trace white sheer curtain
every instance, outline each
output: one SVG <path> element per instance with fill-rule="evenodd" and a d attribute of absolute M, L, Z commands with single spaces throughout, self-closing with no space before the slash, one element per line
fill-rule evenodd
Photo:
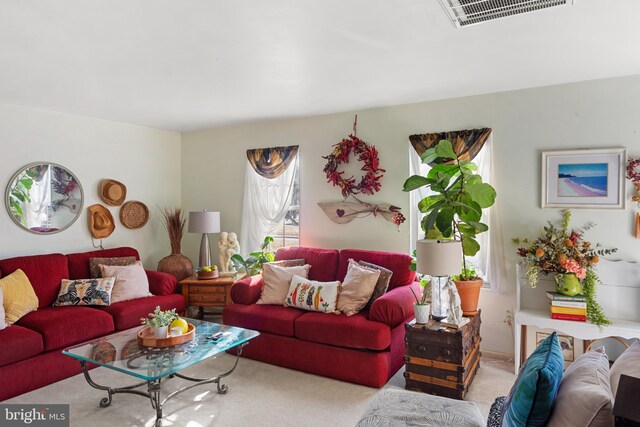
<path fill-rule="evenodd" d="M 265 237 L 273 232 L 284 217 L 291 204 L 294 186 L 294 181 L 296 174 L 297 162 L 294 158 L 285 171 L 277 177 L 272 179 L 263 177 L 256 173 L 252 166 L 247 161 L 245 176 L 245 185 L 240 240 L 241 250 L 243 255 L 258 251 Z"/>
<path fill-rule="evenodd" d="M 494 291 L 500 291 L 506 283 L 506 268 L 504 262 L 504 251 L 501 227 L 498 218 L 497 202 L 490 208 L 484 210 L 482 221 L 489 226 L 489 231 L 480 234 L 476 237 L 482 249 L 473 257 L 468 258 L 480 271 L 484 279 Z M 416 240 L 425 238 L 420 223 L 423 215 L 417 208 L 418 202 L 431 193 L 427 190 L 422 188 L 410 193 L 410 204 L 411 208 L 410 219 L 410 230 L 411 234 L 410 245 L 411 253 L 415 249 Z M 495 169 L 493 165 L 493 153 L 492 136 L 490 136 L 478 154 L 472 161 L 478 166 L 478 172 L 482 177 L 484 182 L 495 184 Z M 430 169 L 428 165 L 422 163 L 420 157 L 410 144 L 410 175 L 426 175 Z"/>

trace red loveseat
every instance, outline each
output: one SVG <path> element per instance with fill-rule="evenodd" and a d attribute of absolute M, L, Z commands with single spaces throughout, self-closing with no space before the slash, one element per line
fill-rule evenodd
<path fill-rule="evenodd" d="M 418 284 L 414 282 L 416 272 L 410 271 L 411 258 L 405 254 L 347 249 L 342 251 L 300 247 L 279 248 L 275 260 L 304 259 L 311 267 L 309 274 L 310 280 L 325 281 L 343 280 L 346 274 L 349 259 L 366 261 L 386 268 L 393 272 L 387 293 L 374 302 L 369 311 L 364 311 L 352 316 L 310 312 L 283 306 L 255 304 L 261 295 L 262 277 L 258 275 L 237 282 L 231 289 L 233 304 L 226 306 L 223 312 L 224 324 L 259 330 L 261 334 L 243 349 L 243 356 L 268 363 L 346 381 L 380 388 L 403 366 L 405 323 L 414 317 L 413 305 L 415 301 L 410 288 L 418 289 Z"/>
<path fill-rule="evenodd" d="M 186 306 L 184 298 L 177 293 L 177 281 L 172 275 L 154 271 L 147 271 L 152 296 L 113 304 L 107 307 L 70 306 L 52 307 L 57 297 L 62 279 L 75 279 L 90 278 L 89 258 L 134 256 L 139 259 L 137 250 L 126 247 L 110 249 L 65 255 L 53 254 L 26 256 L 0 260 L 0 277 L 6 276 L 18 269 L 22 269 L 29 279 L 39 300 L 38 310 L 25 315 L 14 324 L 0 331 L 0 401 L 16 396 L 77 374 L 81 372 L 80 364 L 74 359 L 61 353 L 64 348 L 121 330 L 131 328 L 140 324 L 140 320 L 158 305 L 163 309 L 175 308 L 180 313 Z"/>

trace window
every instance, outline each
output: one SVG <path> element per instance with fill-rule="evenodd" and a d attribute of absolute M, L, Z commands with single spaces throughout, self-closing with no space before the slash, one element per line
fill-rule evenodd
<path fill-rule="evenodd" d="M 241 230 L 240 237 L 241 252 L 245 255 L 259 250 L 266 236 L 275 237 L 271 250 L 284 246 L 299 245 L 299 175 L 298 146 L 288 146 L 247 150 L 247 156 L 248 162 L 246 168 Z"/>

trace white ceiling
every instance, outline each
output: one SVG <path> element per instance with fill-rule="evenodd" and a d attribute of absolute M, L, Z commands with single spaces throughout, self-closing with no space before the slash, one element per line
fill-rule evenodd
<path fill-rule="evenodd" d="M 82 115 L 178 131 L 195 130 L 238 122 L 329 113 L 640 73 L 640 0 L 578 0 L 574 6 L 553 8 L 462 29 L 454 28 L 436 0 L 60 0 L 2 0 L 0 7 L 0 102 Z"/>

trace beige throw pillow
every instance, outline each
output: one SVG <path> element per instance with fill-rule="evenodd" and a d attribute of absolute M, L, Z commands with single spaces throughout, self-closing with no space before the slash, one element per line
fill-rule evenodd
<path fill-rule="evenodd" d="M 611 388 L 615 398 L 621 375 L 624 374 L 633 377 L 640 378 L 640 341 L 637 340 L 620 355 L 611 368 L 610 377 Z"/>
<path fill-rule="evenodd" d="M 583 354 L 570 365 L 565 371 L 558 391 L 553 410 L 547 425 L 549 427 L 579 426 L 590 427 L 613 427 L 614 421 L 612 412 L 614 400 L 609 381 L 609 362 L 608 357 L 604 351 L 604 346 Z"/>
<path fill-rule="evenodd" d="M 1 286 L 0 289 L 0 330 L 4 329 L 8 326 L 5 319 L 5 312 L 3 304 L 3 292 Z"/>
<path fill-rule="evenodd" d="M 152 295 L 149 290 L 149 284 L 148 279 L 141 262 L 137 261 L 136 263 L 126 266 L 116 266 L 100 265 L 101 272 L 103 277 L 107 277 L 116 276 L 116 281 L 111 296 L 111 303 L 115 303 L 150 296 Z"/>
<path fill-rule="evenodd" d="M 349 316 L 356 314 L 365 307 L 372 295 L 381 272 L 378 270 L 360 265 L 352 259 L 350 259 L 346 276 L 342 284 L 342 289 L 337 306 L 339 311 Z"/>
<path fill-rule="evenodd" d="M 339 314 L 336 308 L 339 294 L 340 294 L 340 281 L 326 282 L 313 281 L 296 275 L 293 275 L 290 286 L 284 302 L 285 307 L 287 306 L 299 308 L 304 310 Z"/>
<path fill-rule="evenodd" d="M 311 266 L 307 264 L 302 266 L 298 266 L 284 267 L 267 263 L 263 265 L 263 269 L 262 274 L 264 282 L 262 289 L 260 298 L 256 304 L 262 304 L 283 305 L 285 301 L 291 280 L 294 274 L 304 278 L 308 278 L 308 273 Z"/>
<path fill-rule="evenodd" d="M 0 287 L 3 293 L 3 305 L 5 314 L 6 324 L 11 325 L 27 314 L 38 309 L 39 301 L 31 283 L 26 275 L 21 269 L 17 269 L 12 273 L 7 276 L 0 279 Z"/>

